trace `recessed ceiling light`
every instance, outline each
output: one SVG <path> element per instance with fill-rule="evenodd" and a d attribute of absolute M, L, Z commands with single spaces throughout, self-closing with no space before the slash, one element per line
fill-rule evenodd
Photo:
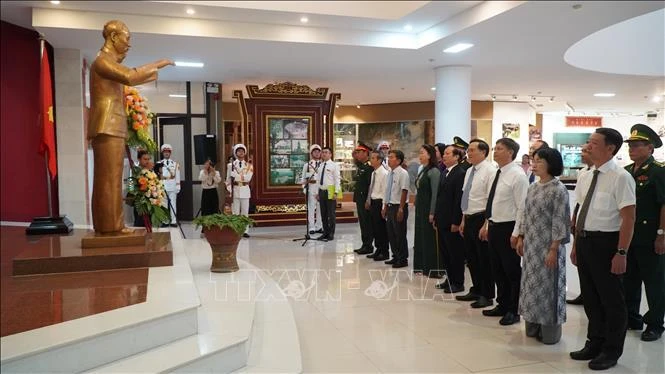
<path fill-rule="evenodd" d="M 339 104 L 337 104 L 336 103 L 335 108 L 339 108 Z"/>
<path fill-rule="evenodd" d="M 179 67 L 193 67 L 202 68 L 204 65 L 204 63 L 200 62 L 189 62 L 179 61 L 175 61 L 175 65 Z"/>
<path fill-rule="evenodd" d="M 432 88 L 431 86 L 431 91 L 436 91 L 436 87 L 434 85 Z"/>
<path fill-rule="evenodd" d="M 60 1 L 54 0 L 55 1 L 50 1 L 51 4 L 55 5 L 59 5 L 60 3 Z"/>
<path fill-rule="evenodd" d="M 195 10 L 190 8 L 189 7 L 186 11 L 187 14 L 190 15 L 191 15 L 195 14 Z"/>
<path fill-rule="evenodd" d="M 360 105 L 356 105 L 356 108 L 360 109 Z"/>
<path fill-rule="evenodd" d="M 459 43 L 443 50 L 444 53 L 457 53 L 473 47 L 475 45 L 468 43 Z"/>
<path fill-rule="evenodd" d="M 306 23 L 308 22 L 308 18 L 304 16 L 300 18 L 300 22 L 302 23 Z"/>
<path fill-rule="evenodd" d="M 575 10 L 578 10 L 582 8 L 582 4 L 575 4 L 571 7 Z"/>
<path fill-rule="evenodd" d="M 615 93 L 595 93 L 594 96 L 597 97 L 614 97 L 615 95 Z"/>
<path fill-rule="evenodd" d="M 180 94 L 169 94 L 169 97 L 176 98 L 186 98 L 187 96 L 188 95 Z"/>
<path fill-rule="evenodd" d="M 406 31 L 410 31 L 412 30 L 412 26 L 409 24 L 408 24 L 404 26 L 404 30 Z"/>

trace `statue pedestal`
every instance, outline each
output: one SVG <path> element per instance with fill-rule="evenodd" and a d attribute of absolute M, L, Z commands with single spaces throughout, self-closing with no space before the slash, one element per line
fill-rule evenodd
<path fill-rule="evenodd" d="M 119 234 L 99 235 L 93 232 L 90 232 L 81 239 L 81 247 L 84 248 L 120 247 L 133 246 L 144 246 L 146 239 L 146 229 L 135 229 L 133 233 Z"/>

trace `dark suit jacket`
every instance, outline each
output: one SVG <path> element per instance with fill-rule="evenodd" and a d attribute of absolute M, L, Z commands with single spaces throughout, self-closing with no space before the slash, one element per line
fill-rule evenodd
<path fill-rule="evenodd" d="M 437 198 L 437 213 L 436 217 L 438 226 L 444 230 L 449 230 L 451 225 L 460 225 L 462 221 L 462 217 L 461 202 L 463 185 L 465 176 L 465 170 L 460 164 L 453 168 L 441 182 Z"/>

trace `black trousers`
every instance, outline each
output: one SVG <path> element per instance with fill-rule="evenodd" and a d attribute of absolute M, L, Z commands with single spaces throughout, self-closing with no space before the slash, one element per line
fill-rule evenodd
<path fill-rule="evenodd" d="M 208 189 L 202 189 L 201 206 L 201 214 L 202 216 L 215 214 L 220 212 L 219 207 L 219 200 L 217 188 L 212 188 Z"/>
<path fill-rule="evenodd" d="M 369 210 L 365 209 L 365 201 L 361 202 L 356 202 L 356 206 L 360 228 L 362 244 L 362 248 L 371 249 L 373 250 L 373 246 L 372 243 L 374 239 L 374 236 L 372 228 L 372 220 L 371 215 Z"/>
<path fill-rule="evenodd" d="M 654 245 L 631 245 L 628 252 L 627 265 L 627 270 L 624 276 L 624 284 L 629 326 L 640 326 L 644 324 L 657 331 L 663 331 L 665 311 L 665 256 L 656 254 L 654 250 Z M 642 318 L 640 311 L 642 281 L 644 285 L 648 306 L 648 310 Z"/>
<path fill-rule="evenodd" d="M 330 238 L 333 238 L 335 233 L 336 219 L 336 199 L 328 199 L 328 191 L 325 189 L 320 189 L 319 192 L 319 202 L 321 210 L 322 221 L 323 231 L 324 231 L 323 236 Z"/>
<path fill-rule="evenodd" d="M 386 221 L 388 237 L 391 249 L 392 249 L 393 257 L 396 261 L 407 261 L 408 257 L 408 246 L 406 233 L 407 231 L 408 209 L 404 209 L 403 214 L 403 218 L 401 222 L 397 222 L 397 214 L 399 207 L 398 203 L 387 207 Z"/>
<path fill-rule="evenodd" d="M 492 300 L 495 296 L 495 289 L 494 282 L 491 271 L 491 264 L 488 243 L 479 239 L 478 235 L 484 223 L 485 218 L 484 212 L 465 217 L 464 236 L 464 243 L 466 259 L 471 275 L 473 285 L 470 291 L 474 293 L 485 297 Z"/>
<path fill-rule="evenodd" d="M 489 222 L 488 233 L 488 239 L 489 249 L 491 256 L 491 264 L 493 277 L 496 283 L 498 306 L 505 312 L 511 312 L 517 315 L 519 298 L 521 277 L 521 258 L 510 245 L 510 239 L 515 225 L 515 221 L 510 222 L 498 223 Z"/>
<path fill-rule="evenodd" d="M 444 245 L 439 247 L 442 252 L 442 257 L 444 261 L 444 265 L 447 271 L 448 280 L 451 285 L 458 286 L 464 286 L 464 266 L 465 260 L 464 245 L 464 241 L 459 232 L 450 232 L 449 229 L 441 229 L 439 233 L 440 240 L 443 239 Z"/>
<path fill-rule="evenodd" d="M 376 253 L 382 254 L 383 256 L 388 257 L 389 255 L 389 245 L 386 221 L 381 214 L 383 199 L 372 199 L 369 212 L 370 212 L 371 224 L 374 237 L 374 244 L 376 248 Z"/>
<path fill-rule="evenodd" d="M 617 359 L 621 356 L 627 329 L 627 312 L 622 281 L 622 276 L 611 273 L 611 262 L 617 251 L 619 232 L 589 232 L 576 235 L 577 260 L 581 291 L 584 302 L 584 309 L 589 321 L 588 326 L 587 338 L 594 345 L 602 348 L 602 351 Z"/>

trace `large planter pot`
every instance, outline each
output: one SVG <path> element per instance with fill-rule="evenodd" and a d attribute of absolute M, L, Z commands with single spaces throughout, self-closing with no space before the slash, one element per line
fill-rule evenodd
<path fill-rule="evenodd" d="M 203 228 L 203 232 L 207 240 L 211 247 L 212 253 L 212 263 L 209 271 L 223 273 L 234 272 L 239 270 L 236 257 L 238 243 L 240 242 L 241 236 L 231 229 L 226 227 L 220 229 L 217 227 L 212 227 L 208 229 Z"/>

